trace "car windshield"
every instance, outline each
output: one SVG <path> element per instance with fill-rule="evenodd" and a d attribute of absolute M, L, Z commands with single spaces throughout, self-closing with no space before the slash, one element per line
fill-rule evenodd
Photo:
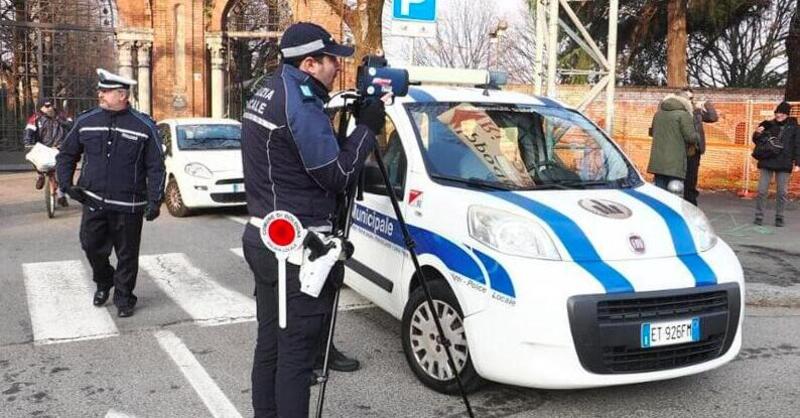
<path fill-rule="evenodd" d="M 418 139 L 429 174 L 435 179 L 481 187 L 515 190 L 536 189 L 616 188 L 637 186 L 641 181 L 634 168 L 604 133 L 578 112 L 562 108 L 528 105 L 435 102 L 437 103 L 410 103 L 406 106 L 418 134 Z"/>
<path fill-rule="evenodd" d="M 178 149 L 182 150 L 217 150 L 240 149 L 241 128 L 237 125 L 229 124 L 197 124 L 195 125 L 180 125 L 176 127 Z"/>

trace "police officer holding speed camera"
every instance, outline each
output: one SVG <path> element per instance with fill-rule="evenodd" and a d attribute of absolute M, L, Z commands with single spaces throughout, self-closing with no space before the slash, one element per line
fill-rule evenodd
<path fill-rule="evenodd" d="M 385 119 L 384 103 L 379 100 L 369 102 L 357 109 L 356 128 L 340 146 L 324 107 L 341 64 L 340 58 L 353 55 L 353 48 L 338 44 L 326 30 L 315 24 L 300 22 L 288 27 L 279 44 L 283 61 L 273 74 L 258 83 L 243 115 L 242 154 L 247 205 L 251 219 L 243 234 L 243 249 L 246 260 L 255 276 L 257 307 L 258 331 L 252 374 L 252 401 L 256 417 L 307 417 L 311 375 L 320 340 L 328 329 L 323 325 L 332 307 L 336 283 L 331 274 L 318 298 L 300 292 L 299 273 L 302 258 L 290 253 L 287 265 L 287 328 L 278 328 L 277 260 L 259 238 L 260 220 L 275 209 L 293 213 L 307 229 L 323 234 L 332 232 L 337 197 L 355 180 L 367 157 L 376 145 L 376 133 L 382 130 Z"/>

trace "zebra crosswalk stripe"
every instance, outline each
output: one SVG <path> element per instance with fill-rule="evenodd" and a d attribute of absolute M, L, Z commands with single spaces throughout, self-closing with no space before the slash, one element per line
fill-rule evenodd
<path fill-rule="evenodd" d="M 91 302 L 95 287 L 82 263 L 77 260 L 50 262 L 28 263 L 22 264 L 28 306 L 35 344 L 48 344 L 102 338 L 119 335 L 118 330 L 107 309 L 94 307 Z"/>
<path fill-rule="evenodd" d="M 217 385 L 213 379 L 194 356 L 186 345 L 173 333 L 162 329 L 154 334 L 160 346 L 172 359 L 199 396 L 214 418 L 241 418 L 242 416 L 236 409 L 231 402 Z"/>
<path fill-rule="evenodd" d="M 255 320 L 256 308 L 254 300 L 242 294 L 226 288 L 222 286 L 212 279 L 203 271 L 193 266 L 185 254 L 179 253 L 141 256 L 139 265 L 153 280 L 161 290 L 201 325 L 210 326 Z"/>

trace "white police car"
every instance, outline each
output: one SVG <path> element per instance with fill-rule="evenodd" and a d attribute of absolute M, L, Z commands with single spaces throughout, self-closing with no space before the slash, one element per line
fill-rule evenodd
<path fill-rule="evenodd" d="M 165 150 L 165 162 L 167 179 L 165 193 L 165 204 L 171 215 L 181 217 L 189 215 L 193 209 L 212 207 L 246 205 L 241 155 L 241 123 L 231 119 L 195 118 L 166 119 L 157 125 Z"/>
<path fill-rule="evenodd" d="M 395 192 L 413 238 L 425 276 L 430 280 L 437 314 L 452 345 L 457 367 L 468 390 L 475 390 L 483 379 L 515 385 L 545 388 L 577 388 L 624 384 L 672 378 L 708 371 L 733 359 L 740 350 L 744 292 L 743 271 L 732 249 L 717 237 L 703 213 L 676 196 L 646 183 L 616 144 L 583 114 L 551 100 L 508 92 L 468 87 L 411 87 L 409 94 L 387 107 L 386 133 L 378 141 Z M 347 284 L 402 322 L 402 344 L 410 366 L 421 381 L 437 391 L 451 393 L 458 390 L 405 244 L 377 167 L 367 166 L 364 199 L 355 204 L 351 236 L 356 252 L 348 264 Z M 335 113 L 342 100 L 333 100 L 330 106 Z"/>

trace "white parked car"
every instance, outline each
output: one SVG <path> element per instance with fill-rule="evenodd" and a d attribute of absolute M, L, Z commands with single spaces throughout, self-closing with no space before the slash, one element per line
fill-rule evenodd
<path fill-rule="evenodd" d="M 645 182 L 632 163 L 605 133 L 581 113 L 552 100 L 511 92 L 477 88 L 420 86 L 387 107 L 386 133 L 378 141 L 396 196 L 415 243 L 424 274 L 430 281 L 437 314 L 452 345 L 457 368 L 468 390 L 475 390 L 483 379 L 514 385 L 543 388 L 583 388 L 669 379 L 710 370 L 734 359 L 741 347 L 741 323 L 744 316 L 744 285 L 742 268 L 732 249 L 716 235 L 702 212 L 679 197 Z M 425 385 L 448 394 L 458 390 L 411 259 L 403 244 L 401 230 L 377 168 L 367 164 L 364 199 L 355 203 L 351 236 L 355 249 L 345 283 L 400 320 L 402 344 L 411 369 Z M 334 115 L 342 107 L 341 99 L 334 99 L 329 106 Z"/>
<path fill-rule="evenodd" d="M 230 119 L 192 118 L 162 120 L 157 126 L 165 148 L 166 183 L 165 202 L 167 209 L 173 216 L 180 217 L 189 215 L 193 209 L 212 207 L 246 205 L 241 155 L 241 123 Z"/>

